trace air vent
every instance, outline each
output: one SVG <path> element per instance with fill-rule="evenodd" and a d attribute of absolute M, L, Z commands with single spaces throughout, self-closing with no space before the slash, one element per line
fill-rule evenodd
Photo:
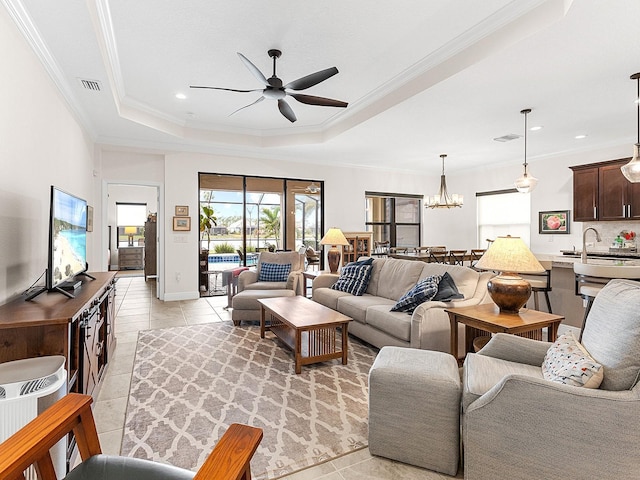
<path fill-rule="evenodd" d="M 492 139 L 495 141 L 502 142 L 506 142 L 511 141 L 516 139 L 521 138 L 521 136 L 516 134 L 508 134 L 506 135 Z"/>
<path fill-rule="evenodd" d="M 98 80 L 83 79 L 80 78 L 78 79 L 82 85 L 85 89 L 98 92 L 102 90 L 101 84 Z"/>

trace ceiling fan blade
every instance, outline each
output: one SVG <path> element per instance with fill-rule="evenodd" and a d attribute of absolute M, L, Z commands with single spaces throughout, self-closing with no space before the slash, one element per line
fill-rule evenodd
<path fill-rule="evenodd" d="M 237 53 L 241 60 L 247 68 L 253 75 L 256 79 L 260 81 L 264 86 L 270 86 L 266 78 L 258 68 L 249 60 L 245 56 L 238 52 Z"/>
<path fill-rule="evenodd" d="M 264 100 L 265 98 L 266 97 L 262 96 L 255 101 L 236 110 L 230 114 L 228 115 L 231 116 L 240 111 L 241 110 L 256 104 Z"/>
<path fill-rule="evenodd" d="M 333 67 L 320 71 L 319 71 L 293 81 L 284 86 L 285 89 L 298 90 L 303 90 L 313 86 L 325 80 L 338 73 L 338 69 L 336 67 Z"/>
<path fill-rule="evenodd" d="M 258 91 L 262 91 L 263 89 L 244 90 L 225 88 L 220 87 L 204 86 L 200 86 L 190 85 L 190 88 L 209 89 L 228 91 L 244 93 L 246 93 Z"/>
<path fill-rule="evenodd" d="M 344 108 L 348 106 L 347 102 L 337 100 L 323 97 L 313 96 L 302 94 L 289 93 L 288 95 L 292 96 L 294 98 L 299 102 L 311 105 L 325 106 L 336 107 L 340 107 Z"/>
<path fill-rule="evenodd" d="M 293 111 L 286 101 L 282 99 L 278 99 L 278 105 L 279 109 L 283 116 L 287 118 L 290 122 L 294 123 L 297 119 L 294 112 Z"/>

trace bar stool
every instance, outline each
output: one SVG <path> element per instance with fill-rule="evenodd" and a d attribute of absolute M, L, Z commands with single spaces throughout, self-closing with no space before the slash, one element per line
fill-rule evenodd
<path fill-rule="evenodd" d="M 592 305 L 595 298 L 599 292 L 611 279 L 620 278 L 635 280 L 640 280 L 640 266 L 634 265 L 610 265 L 574 262 L 575 284 L 575 294 L 580 295 L 585 303 L 585 312 L 582 323 L 579 340 L 581 340 L 583 331 Z"/>
<path fill-rule="evenodd" d="M 534 274 L 520 275 L 530 283 L 534 299 L 534 308 L 539 311 L 539 301 L 538 294 L 543 292 L 549 313 L 553 313 L 552 310 L 549 296 L 549 292 L 552 290 L 551 281 L 552 261 L 546 261 L 540 260 L 539 262 L 545 270 L 545 272 L 541 274 Z"/>

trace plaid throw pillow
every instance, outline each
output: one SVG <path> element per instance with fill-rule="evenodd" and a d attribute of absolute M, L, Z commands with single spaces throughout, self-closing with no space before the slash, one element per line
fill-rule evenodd
<path fill-rule="evenodd" d="M 260 264 L 260 269 L 258 281 L 271 282 L 286 282 L 289 274 L 291 270 L 291 264 L 283 264 L 265 263 Z"/>
<path fill-rule="evenodd" d="M 373 259 L 371 258 L 358 262 L 352 262 L 344 266 L 341 271 L 339 279 L 336 282 L 331 288 L 340 291 L 352 294 L 356 296 L 362 296 L 367 289 L 370 278 L 373 265 L 372 266 Z"/>
<path fill-rule="evenodd" d="M 420 281 L 411 289 L 403 295 L 391 309 L 391 311 L 397 311 L 411 313 L 422 303 L 432 300 L 437 293 L 439 283 L 442 277 L 438 274 L 433 276 L 427 277 Z"/>

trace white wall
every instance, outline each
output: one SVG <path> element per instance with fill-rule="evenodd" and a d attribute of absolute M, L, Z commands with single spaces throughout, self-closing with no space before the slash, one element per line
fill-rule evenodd
<path fill-rule="evenodd" d="M 198 172 L 225 173 L 292 178 L 325 180 L 324 198 L 325 226 L 338 226 L 345 231 L 361 231 L 365 229 L 364 210 L 364 191 L 398 192 L 422 194 L 424 181 L 420 176 L 350 168 L 325 168 L 320 165 L 311 165 L 291 162 L 269 161 L 262 159 L 241 158 L 187 153 L 167 154 L 165 166 L 165 179 L 172 179 L 165 184 L 165 219 L 164 225 L 165 247 L 165 299 L 197 298 L 198 292 L 198 232 L 197 228 L 198 208 Z M 171 221 L 175 205 L 188 205 L 192 220 L 191 232 L 173 232 Z"/>
<path fill-rule="evenodd" d="M 97 205 L 100 192 L 93 189 L 93 146 L 63 101 L 49 77 L 4 8 L 0 8 L 0 57 L 2 61 L 0 80 L 0 171 L 0 304 L 20 294 L 38 279 L 47 267 L 49 199 L 52 184 L 87 200 L 90 206 Z M 95 246 L 98 234 L 95 230 L 87 236 L 87 251 L 89 264 L 97 264 Z"/>
<path fill-rule="evenodd" d="M 568 168 L 571 166 L 628 157 L 632 152 L 632 145 L 620 145 L 610 147 L 530 161 L 530 171 L 539 181 L 537 186 L 531 194 L 531 249 L 536 253 L 559 254 L 560 250 L 576 248 L 581 248 L 584 223 L 571 221 L 570 234 L 538 234 L 538 212 L 552 210 L 573 210 L 573 172 Z M 453 172 L 447 174 L 447 185 L 450 192 L 464 194 L 465 204 L 461 209 L 426 210 L 424 217 L 424 228 L 423 243 L 434 245 L 445 245 L 449 248 L 486 248 L 485 239 L 477 239 L 476 218 L 476 193 L 513 188 L 513 181 L 522 174 L 522 165 L 516 160 L 508 165 L 485 167 L 481 166 L 467 172 Z M 438 185 L 435 179 L 429 181 L 435 183 L 431 190 L 436 191 Z"/>

